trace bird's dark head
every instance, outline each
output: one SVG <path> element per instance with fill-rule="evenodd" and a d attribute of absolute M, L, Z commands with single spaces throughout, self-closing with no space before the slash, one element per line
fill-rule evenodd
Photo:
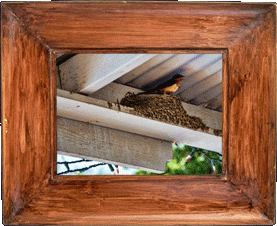
<path fill-rule="evenodd" d="M 182 81 L 184 77 L 184 76 L 180 74 L 177 74 L 173 76 L 173 79 L 176 81 Z"/>

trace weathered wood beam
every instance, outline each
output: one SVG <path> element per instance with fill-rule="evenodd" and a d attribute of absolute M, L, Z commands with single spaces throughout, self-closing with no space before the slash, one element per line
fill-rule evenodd
<path fill-rule="evenodd" d="M 57 148 L 58 152 L 93 160 L 140 169 L 156 173 L 161 173 L 165 171 L 165 166 L 167 161 L 173 158 L 172 146 L 171 142 L 131 133 L 87 123 L 59 117 L 57 117 Z"/>
<path fill-rule="evenodd" d="M 140 116 L 134 114 L 133 109 L 105 101 L 78 94 L 70 93 L 71 92 L 57 89 L 57 111 L 58 115 L 63 117 L 111 128 L 155 138 L 172 142 L 177 142 L 201 148 L 219 152 L 222 153 L 222 138 L 214 135 L 214 132 L 212 128 L 205 132 L 199 130 L 198 131 L 168 123 L 166 123 Z M 210 120 L 214 121 L 215 119 Z"/>
<path fill-rule="evenodd" d="M 61 81 L 62 89 L 70 91 L 79 92 L 88 94 L 96 91 L 130 71 L 155 56 L 155 54 L 78 54 L 76 55 L 60 65 L 59 66 Z"/>

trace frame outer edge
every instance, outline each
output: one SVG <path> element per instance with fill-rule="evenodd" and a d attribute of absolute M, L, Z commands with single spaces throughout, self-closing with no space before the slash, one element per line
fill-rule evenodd
<path fill-rule="evenodd" d="M 49 57 L 49 48 L 38 38 L 31 33 L 23 23 L 22 24 L 6 4 L 2 2 L 1 7 L 2 15 L 1 26 L 1 53 L 2 57 L 1 78 L 2 80 L 1 85 L 2 129 L 2 145 L 2 177 L 3 211 L 3 224 L 13 224 L 18 214 L 26 207 L 33 197 L 40 189 L 48 184 L 50 179 L 50 158 L 47 157 L 50 152 L 48 146 L 49 134 L 45 128 L 47 124 L 41 116 L 49 110 L 49 107 L 45 108 L 49 97 L 43 94 L 48 91 L 49 85 L 45 85 L 44 81 L 48 79 L 45 75 L 45 70 L 48 65 Z M 32 73 L 38 72 L 41 78 L 31 75 L 27 75 L 29 69 L 23 66 L 23 59 L 25 55 L 29 56 L 38 57 L 39 64 L 30 58 L 30 69 Z M 38 118 L 39 131 L 32 133 L 32 130 L 36 128 L 33 124 Z M 35 113 L 31 116 L 26 116 L 25 112 L 30 112 L 30 108 Z M 29 84 L 24 87 L 17 87 L 12 84 L 17 84 L 21 85 L 23 83 Z M 29 90 L 34 94 L 32 100 L 28 99 L 30 97 Z M 17 96 L 23 95 L 18 103 Z M 16 64 L 16 61 L 22 62 L 22 64 Z M 22 69 L 17 72 L 17 68 Z M 32 79 L 27 80 L 28 76 Z M 29 103 L 24 105 L 23 103 Z M 24 49 L 24 51 L 19 50 Z"/>

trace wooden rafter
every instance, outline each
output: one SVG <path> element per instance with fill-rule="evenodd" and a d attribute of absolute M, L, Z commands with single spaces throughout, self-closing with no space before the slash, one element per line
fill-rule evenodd
<path fill-rule="evenodd" d="M 71 58 L 60 65 L 59 66 L 61 81 L 61 87 L 66 90 L 90 94 L 100 89 L 106 85 L 120 77 L 124 74 L 130 71 L 135 68 L 139 65 L 154 57 L 155 54 L 98 54 L 83 54 L 81 55 L 77 55 Z"/>

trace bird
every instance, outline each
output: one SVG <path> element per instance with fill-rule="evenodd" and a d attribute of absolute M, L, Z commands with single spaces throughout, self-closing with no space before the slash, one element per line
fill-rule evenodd
<path fill-rule="evenodd" d="M 154 88 L 147 91 L 142 92 L 137 94 L 137 95 L 146 94 L 170 94 L 176 92 L 177 90 L 180 86 L 180 82 L 183 80 L 184 76 L 180 74 L 175 74 L 171 79 L 155 87 Z"/>

